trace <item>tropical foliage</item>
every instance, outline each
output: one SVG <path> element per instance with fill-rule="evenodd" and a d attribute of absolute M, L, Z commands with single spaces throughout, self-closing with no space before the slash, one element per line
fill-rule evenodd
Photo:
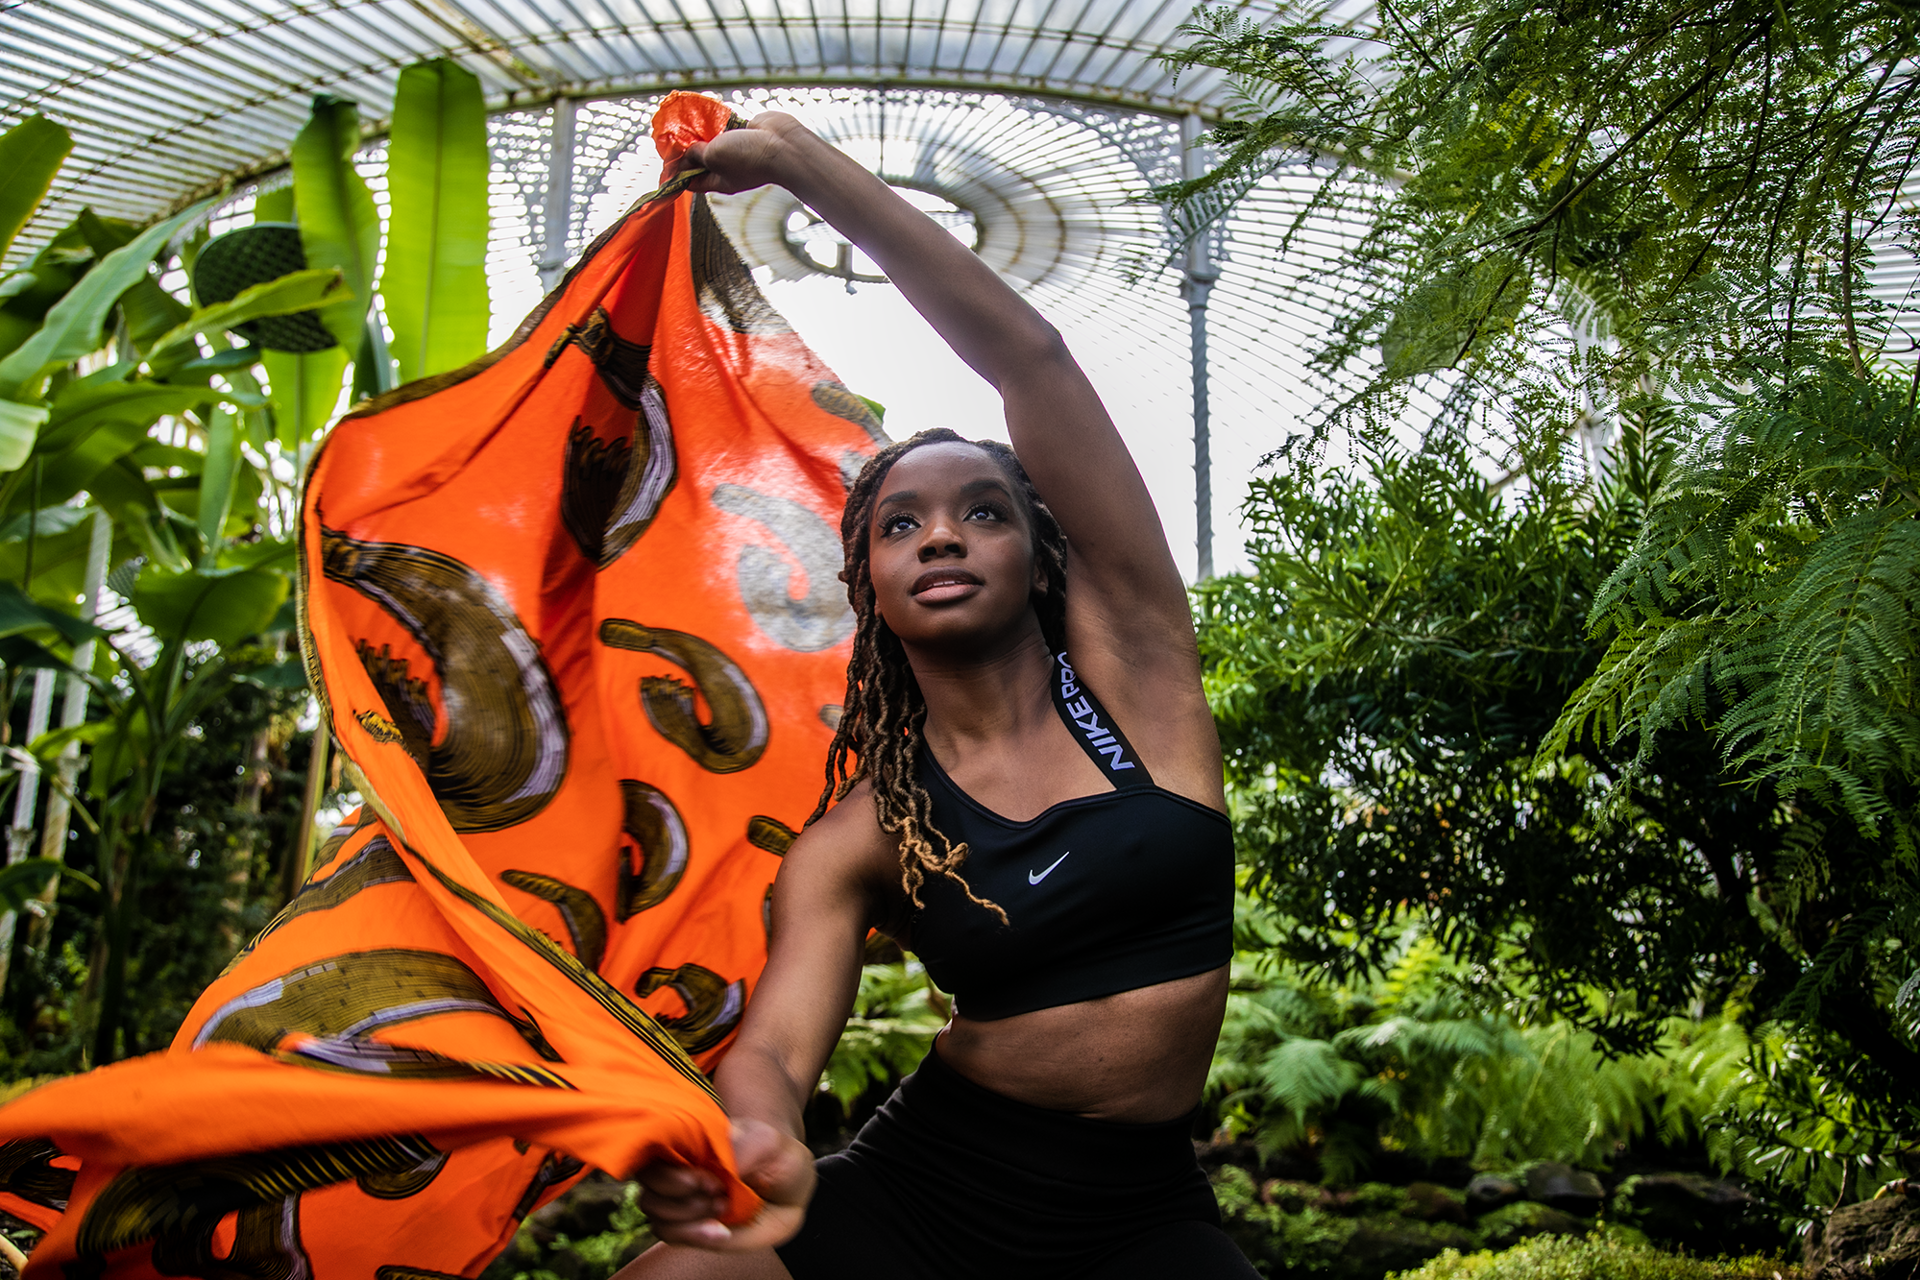
<path fill-rule="evenodd" d="M 1674 1018 L 1738 1009 L 1752 1041 L 1723 1153 L 1829 1200 L 1913 1141 L 1920 919 L 1914 856 L 1913 594 L 1916 565 L 1912 369 L 1865 272 L 1910 233 L 1899 197 L 1920 149 L 1906 64 L 1920 41 L 1920 13 L 1882 4 L 1666 0 L 1586 7 L 1430 0 L 1383 7 L 1362 40 L 1319 26 L 1304 9 L 1262 29 L 1226 9 L 1200 12 L 1178 65 L 1224 69 L 1240 93 L 1238 113 L 1211 136 L 1224 158 L 1206 177 L 1161 191 L 1190 233 L 1303 149 L 1326 163 L 1313 212 L 1343 211 L 1363 227 L 1330 282 L 1340 305 L 1318 359 L 1326 394 L 1314 434 L 1280 451 L 1251 499 L 1255 571 L 1201 589 L 1201 635 L 1231 771 L 1243 847 L 1282 918 L 1276 952 L 1338 984 L 1391 973 L 1403 924 L 1418 922 L 1475 998 L 1536 1025 L 1549 1012 L 1587 1031 L 1606 1052 L 1656 1051 Z"/>
<path fill-rule="evenodd" d="M 217 196 L 143 229 L 86 211 L 0 279 L 0 654 L 8 712 L 7 789 L 21 793 L 0 895 L 34 919 L 16 932 L 11 909 L 0 926 L 15 1032 L 13 1070 L 67 1069 L 163 1044 L 185 1005 L 301 874 L 325 771 L 323 743 L 302 753 L 291 742 L 306 693 L 289 635 L 296 474 L 349 384 L 366 393 L 393 385 L 386 324 L 403 340 L 399 364 L 409 376 L 439 372 L 479 355 L 485 341 L 486 141 L 477 80 L 453 64 L 436 61 L 403 72 L 391 150 L 398 165 L 385 226 L 354 158 L 364 139 L 353 106 L 322 96 L 293 149 L 293 183 L 255 198 L 255 222 L 295 222 L 306 265 L 214 301 L 187 295 Z M 34 116 L 0 138 L 0 248 L 13 241 L 55 179 L 71 143 L 61 126 Z M 258 343 L 263 319 L 313 314 L 334 345 L 302 354 L 271 350 Z M 290 749 L 310 765 L 304 789 L 282 779 Z M 52 724 L 54 693 L 65 688 L 61 723 Z M 59 903 L 82 913 L 58 926 Z M 196 939 L 179 931 L 217 921 Z"/>

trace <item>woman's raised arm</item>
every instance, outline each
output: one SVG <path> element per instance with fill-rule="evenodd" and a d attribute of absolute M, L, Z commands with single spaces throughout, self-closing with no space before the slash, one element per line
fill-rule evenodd
<path fill-rule="evenodd" d="M 959 356 L 1001 393 L 1014 449 L 1070 539 L 1074 554 L 1070 609 L 1097 608 L 1095 629 L 1150 666 L 1162 643 L 1192 651 L 1186 594 L 1146 486 L 1098 396 L 1054 329 L 976 255 L 869 172 L 786 115 L 768 113 L 689 152 L 682 166 L 706 168 L 694 189 L 728 193 L 772 182 L 788 189 L 868 253 Z"/>

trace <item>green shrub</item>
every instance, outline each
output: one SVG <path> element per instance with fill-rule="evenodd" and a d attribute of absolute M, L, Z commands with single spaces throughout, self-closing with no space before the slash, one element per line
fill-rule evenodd
<path fill-rule="evenodd" d="M 1647 1246 L 1598 1235 L 1581 1238 L 1540 1235 L 1499 1253 L 1485 1251 L 1466 1255 L 1450 1250 L 1415 1270 L 1398 1273 L 1397 1280 L 1795 1280 L 1801 1269 L 1777 1258 L 1760 1256 L 1706 1259 L 1664 1252 Z"/>
<path fill-rule="evenodd" d="M 820 1090 L 836 1099 L 843 1113 L 851 1109 L 858 1098 L 875 1085 L 888 1086 L 915 1069 L 948 1017 L 944 998 L 937 995 L 919 962 L 864 965 L 853 1011 L 821 1077 Z"/>

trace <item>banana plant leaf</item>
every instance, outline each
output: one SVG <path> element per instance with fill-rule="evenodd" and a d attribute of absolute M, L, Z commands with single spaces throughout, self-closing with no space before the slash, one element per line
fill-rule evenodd
<path fill-rule="evenodd" d="M 353 155 L 361 142 L 358 109 L 351 103 L 322 94 L 314 99 L 312 116 L 295 139 L 291 150 L 294 209 L 308 268 L 339 271 L 349 292 L 321 310 L 320 319 L 346 352 L 358 351 L 372 289 L 380 229 L 378 213 L 368 188 L 353 165 Z"/>
<path fill-rule="evenodd" d="M 40 645 L 21 636 L 0 637 L 0 665 L 15 671 L 35 669 L 45 669 L 57 671 L 68 671 L 71 667 L 69 661 Z"/>
<path fill-rule="evenodd" d="M 97 626 L 32 599 L 17 585 L 11 582 L 0 582 L 0 636 L 10 636 L 38 630 L 51 630 L 69 642 L 76 644 L 108 634 Z"/>
<path fill-rule="evenodd" d="M 99 884 L 86 874 L 69 869 L 59 860 L 33 856 L 0 868 L 0 901 L 8 910 L 17 911 L 24 909 L 28 901 L 37 895 L 57 876 L 63 875 L 97 892 Z"/>
<path fill-rule="evenodd" d="M 263 630 L 289 593 L 289 578 L 283 574 L 265 568 L 196 569 L 177 571 L 151 564 L 142 569 L 134 585 L 132 601 L 138 615 L 164 639 L 209 640 L 227 646 Z"/>
<path fill-rule="evenodd" d="M 259 361 L 265 367 L 274 413 L 275 436 L 283 447 L 293 451 L 302 442 L 313 439 L 331 420 L 339 404 L 349 353 L 338 346 L 304 354 L 266 350 Z M 293 222 L 296 216 L 293 187 L 284 187 L 259 195 L 254 210 L 255 222 Z"/>
<path fill-rule="evenodd" d="M 188 317 L 154 342 L 147 354 L 148 367 L 162 377 L 172 368 L 202 356 L 194 340 L 197 335 L 217 332 L 266 316 L 289 314 L 339 302 L 346 295 L 342 276 L 338 270 L 314 269 L 295 273 L 248 288 L 232 299 L 193 310 Z"/>
<path fill-rule="evenodd" d="M 49 309 L 40 329 L 0 362 L 0 399 L 19 401 L 38 392 L 37 384 L 44 373 L 82 357 L 98 347 L 103 323 L 119 296 L 146 276 L 152 260 L 180 229 L 204 214 L 212 204 L 211 198 L 145 230 L 139 237 L 95 264 L 80 281 Z M 28 454 L 0 450 L 0 471 L 19 467 Z"/>
<path fill-rule="evenodd" d="M 389 147 L 388 179 L 391 202 L 386 256 L 379 291 L 394 337 L 391 347 L 402 382 L 460 367 L 485 352 L 489 306 L 485 264 L 487 247 L 489 160 L 483 92 L 477 76 L 449 59 L 408 66 L 399 76 Z"/>
<path fill-rule="evenodd" d="M 4 254 L 49 190 L 51 183 L 72 147 L 72 138 L 65 128 L 37 113 L 0 135 L 0 254 Z"/>
<path fill-rule="evenodd" d="M 197 519 L 203 545 L 209 553 L 217 550 L 233 496 L 235 475 L 240 463 L 240 426 L 237 413 L 223 406 L 210 415 L 207 426 L 207 450 L 199 496 Z"/>
<path fill-rule="evenodd" d="M 0 471 L 17 470 L 31 455 L 34 442 L 49 416 L 49 411 L 45 406 L 25 404 L 10 400 L 0 400 Z"/>
<path fill-rule="evenodd" d="M 56 505 L 44 507 L 37 512 L 17 514 L 0 525 L 0 544 L 16 542 L 26 539 L 30 534 L 38 539 L 66 533 L 84 523 L 94 515 L 94 510 L 85 506 Z"/>
<path fill-rule="evenodd" d="M 33 447 L 44 460 L 40 483 L 40 500 L 43 505 L 59 503 L 90 486 L 103 469 L 145 443 L 150 426 L 164 415 L 176 415 L 229 399 L 229 395 L 202 387 L 118 381 L 95 384 L 70 384 L 53 398 L 50 420 Z M 18 473 L 0 488 L 0 509 L 13 510 L 28 490 Z"/>
<path fill-rule="evenodd" d="M 51 730 L 34 739 L 27 747 L 32 754 L 48 764 L 55 762 L 71 742 L 91 747 L 91 759 L 88 771 L 87 793 L 97 799 L 106 799 L 116 784 L 133 772 L 152 750 L 152 736 L 146 713 L 136 710 L 124 715 Z"/>

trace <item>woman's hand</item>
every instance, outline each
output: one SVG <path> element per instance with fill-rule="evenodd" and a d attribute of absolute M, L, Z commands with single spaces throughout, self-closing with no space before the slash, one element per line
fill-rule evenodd
<path fill-rule="evenodd" d="M 769 1248 L 791 1239 L 801 1227 L 815 1181 L 812 1155 L 800 1141 L 763 1122 L 744 1118 L 731 1126 L 734 1154 L 740 1178 L 764 1200 L 761 1210 L 748 1222 L 729 1228 L 721 1219 L 729 1207 L 720 1179 L 709 1171 L 681 1164 L 655 1162 L 641 1170 L 638 1177 L 643 1189 L 639 1202 L 655 1235 L 663 1241 L 721 1252 L 738 1252 Z"/>
<path fill-rule="evenodd" d="M 730 129 L 707 143 L 695 143 L 677 162 L 676 173 L 690 169 L 706 170 L 690 183 L 692 191 L 731 194 L 782 181 L 781 162 L 787 159 L 791 138 L 806 131 L 794 117 L 780 112 L 759 113 L 745 128 Z"/>

